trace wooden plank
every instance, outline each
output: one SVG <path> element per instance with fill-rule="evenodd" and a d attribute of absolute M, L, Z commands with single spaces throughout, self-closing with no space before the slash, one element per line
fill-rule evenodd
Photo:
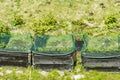
<path fill-rule="evenodd" d="M 119 70 L 120 68 L 120 57 L 116 58 L 108 58 L 104 59 L 106 58 L 102 59 L 103 58 L 99 59 L 95 59 L 91 58 L 82 57 L 82 65 L 86 68 L 100 70 L 110 70 L 115 69 Z"/>
<path fill-rule="evenodd" d="M 73 53 L 73 54 L 62 56 L 47 56 L 38 54 L 34 54 L 32 57 L 32 59 L 33 63 L 32 61 L 34 68 L 46 68 L 44 69 L 50 68 L 54 68 L 61 69 L 58 67 L 66 68 L 64 67 L 69 66 L 71 69 L 73 67 L 76 60 L 76 53 Z"/>
<path fill-rule="evenodd" d="M 27 67 L 29 62 L 28 59 L 29 61 L 28 57 L 29 59 L 28 54 L 29 53 L 23 53 L 25 54 L 21 53 L 10 53 L 0 52 L 0 66 L 20 66 Z"/>

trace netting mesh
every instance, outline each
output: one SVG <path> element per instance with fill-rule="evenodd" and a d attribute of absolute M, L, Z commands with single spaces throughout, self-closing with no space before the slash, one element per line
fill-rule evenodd
<path fill-rule="evenodd" d="M 30 52 L 31 51 L 32 41 L 32 40 L 29 34 L 21 35 L 23 34 L 16 34 L 12 35 L 3 35 L 5 36 L 1 35 L 0 41 L 1 41 L 0 47 L 1 46 L 0 48 L 2 49 L 0 51 L 15 52 Z M 2 45 L 5 44 L 4 46 Z"/>
<path fill-rule="evenodd" d="M 120 56 L 120 36 L 116 35 L 117 36 L 105 37 L 101 37 L 97 38 L 93 37 L 86 37 L 84 41 L 85 42 L 83 52 L 82 50 L 83 53 L 81 54 L 87 57 L 100 58 L 115 57 Z"/>
<path fill-rule="evenodd" d="M 72 35 L 57 36 L 51 36 L 43 35 L 45 36 L 40 35 L 36 35 L 34 42 L 34 48 L 33 52 L 36 53 L 47 55 L 62 55 L 69 54 L 75 50 L 74 40 Z"/>
<path fill-rule="evenodd" d="M 3 50 L 6 46 L 11 36 L 6 34 L 0 34 L 0 50 Z"/>

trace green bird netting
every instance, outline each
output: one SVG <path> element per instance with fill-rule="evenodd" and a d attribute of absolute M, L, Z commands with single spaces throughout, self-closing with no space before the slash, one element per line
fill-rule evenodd
<path fill-rule="evenodd" d="M 0 51 L 4 49 L 9 41 L 9 40 L 11 36 L 6 34 L 2 34 L 1 32 L 0 37 Z"/>
<path fill-rule="evenodd" d="M 75 51 L 76 48 L 75 47 L 74 40 L 72 35 L 57 36 L 53 36 L 41 35 L 36 35 L 35 39 L 34 40 L 34 46 L 32 52 L 33 50 L 33 53 L 41 54 L 46 55 L 66 55 L 71 53 Z"/>
<path fill-rule="evenodd" d="M 89 36 L 84 39 L 84 47 L 82 51 L 82 55 L 86 57 L 93 58 L 104 58 L 119 57 L 120 55 L 120 36 L 116 35 L 115 36 L 105 37 L 96 37 L 98 38 L 94 37 L 91 37 Z"/>
<path fill-rule="evenodd" d="M 23 34 L 25 35 L 19 34 L 6 35 L 4 34 L 5 35 L 1 34 L 0 37 L 0 51 L 11 52 L 31 52 L 31 48 L 33 44 L 32 43 L 32 39 L 30 35 L 28 34 Z"/>

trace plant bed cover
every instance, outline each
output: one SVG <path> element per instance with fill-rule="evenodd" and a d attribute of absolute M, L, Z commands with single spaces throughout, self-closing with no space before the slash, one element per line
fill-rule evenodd
<path fill-rule="evenodd" d="M 13 35 L 8 35 L 4 37 L 5 39 L 6 40 L 2 42 L 5 42 L 8 44 L 5 44 L 4 48 L 1 47 L 0 51 L 9 52 L 13 53 L 11 52 L 17 52 L 26 53 L 31 52 L 32 40 L 29 34 L 23 34 L 25 35 L 19 34 L 11 34 Z M 9 41 L 7 37 L 11 37 L 9 39 Z M 2 39 L 1 37 L 0 41 Z M 6 41 L 7 41 L 8 42 L 6 42 Z"/>
<path fill-rule="evenodd" d="M 84 49 L 82 51 L 82 56 L 89 58 L 106 58 L 119 57 L 120 55 L 120 36 L 118 35 L 114 35 L 116 36 L 106 37 L 101 37 L 97 38 L 93 37 L 86 37 L 84 40 Z"/>
<path fill-rule="evenodd" d="M 52 55 L 51 56 L 63 55 L 67 55 L 73 53 L 75 51 L 75 47 L 74 40 L 72 35 L 57 36 L 40 35 L 36 35 L 35 39 L 34 40 L 34 46 L 32 52 L 33 50 L 33 53 L 45 55 L 50 55 L 48 56 Z"/>

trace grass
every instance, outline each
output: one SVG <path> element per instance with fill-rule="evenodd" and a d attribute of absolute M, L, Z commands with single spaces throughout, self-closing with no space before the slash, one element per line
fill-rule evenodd
<path fill-rule="evenodd" d="M 31 76 L 30 72 L 31 70 L 32 69 L 28 67 L 28 68 L 12 67 L 0 67 L 0 80 L 29 80 L 30 76 Z"/>
<path fill-rule="evenodd" d="M 40 28 L 39 31 L 40 33 L 53 34 L 62 34 L 77 33 L 81 33 L 88 32 L 89 34 L 90 35 L 95 36 L 99 36 L 112 33 L 119 33 L 120 29 L 120 26 L 116 27 L 116 23 L 118 26 L 120 23 L 120 17 L 119 19 L 120 13 L 119 15 L 120 11 L 119 8 L 120 8 L 119 4 L 120 3 L 114 0 L 105 0 L 107 1 L 101 0 L 78 0 L 40 0 L 38 3 L 38 0 L 29 1 L 27 0 L 18 0 L 20 1 L 12 0 L 6 0 L 4 1 L 0 1 L 0 9 L 1 7 L 0 16 L 1 21 L 11 26 L 12 27 L 16 28 L 16 30 L 20 33 L 28 33 L 35 34 L 36 31 L 34 31 L 30 28 L 32 27 L 37 27 L 37 29 Z M 117 20 L 114 26 L 115 27 L 109 28 L 109 26 L 105 24 L 107 18 L 112 16 L 115 16 L 116 21 Z M 42 29 L 41 26 L 33 25 L 33 24 L 38 23 L 40 23 L 40 21 L 44 21 L 46 23 L 55 19 L 57 22 L 57 24 L 52 23 L 52 26 L 56 26 L 51 28 L 50 29 L 51 23 L 47 25 L 48 29 L 47 27 L 46 29 L 46 25 L 42 25 Z M 77 25 L 72 24 L 72 21 L 77 21 L 77 23 L 82 22 L 83 24 L 82 26 L 81 24 L 76 26 Z M 46 16 L 50 14 L 53 14 L 49 17 L 53 16 L 54 18 L 48 18 L 48 16 Z M 11 29 L 11 32 L 14 32 L 14 29 Z M 45 28 L 43 27 L 45 26 Z M 49 20 L 50 19 L 52 20 Z M 12 25 L 13 24 L 15 25 Z"/>

